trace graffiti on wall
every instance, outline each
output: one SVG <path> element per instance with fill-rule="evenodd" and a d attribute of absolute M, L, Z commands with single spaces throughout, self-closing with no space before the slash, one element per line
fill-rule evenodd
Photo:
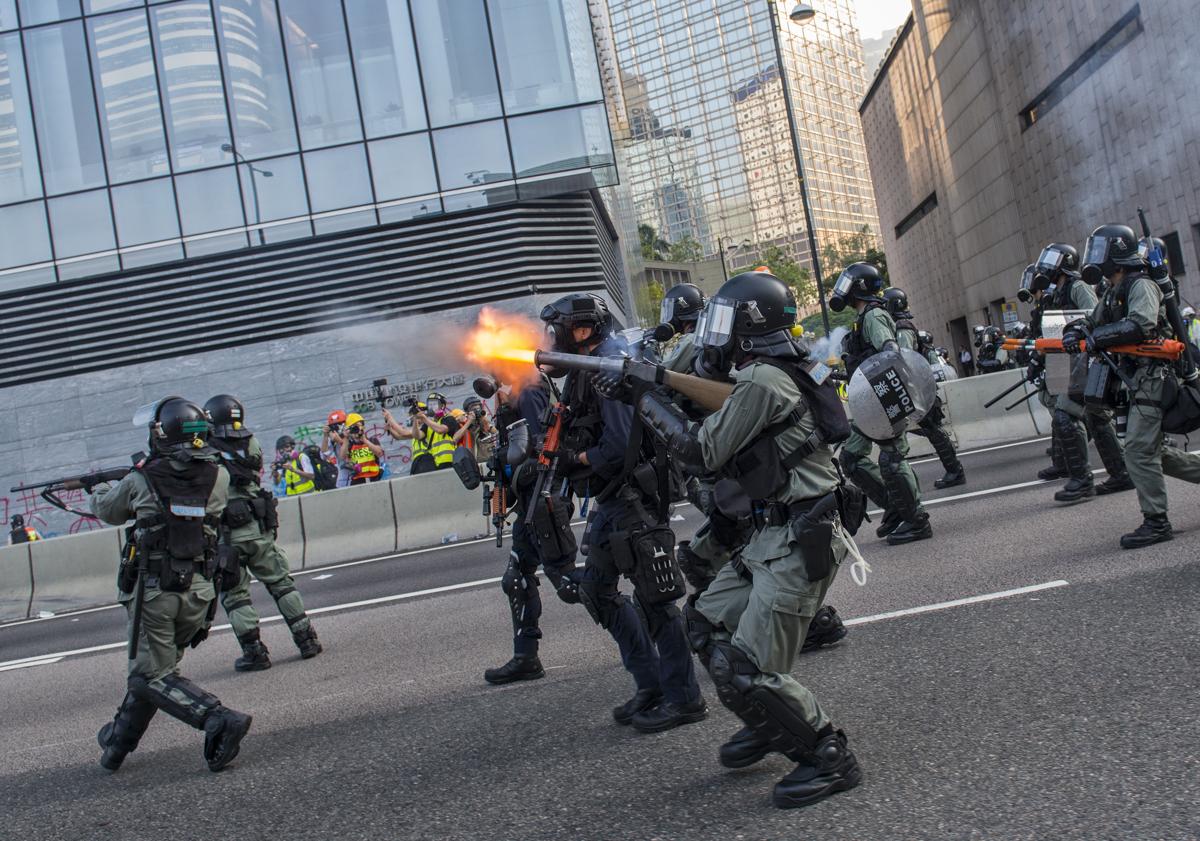
<path fill-rule="evenodd" d="M 45 501 L 37 490 L 23 489 L 0 497 L 0 510 L 6 530 L 12 516 L 16 514 L 22 515 L 26 526 L 35 528 L 44 538 L 67 534 L 77 534 L 105 527 L 99 520 L 63 511 Z M 88 510 L 87 495 L 81 490 L 59 492 L 59 497 L 70 507 L 79 510 Z"/>

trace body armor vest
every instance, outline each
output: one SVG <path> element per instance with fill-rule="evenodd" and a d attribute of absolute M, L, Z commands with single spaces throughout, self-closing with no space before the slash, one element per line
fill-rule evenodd
<path fill-rule="evenodd" d="M 174 559 L 188 561 L 203 559 L 211 549 L 210 542 L 204 531 L 206 521 L 216 525 L 216 518 L 207 517 L 206 508 L 219 473 L 219 465 L 208 461 L 189 461 L 185 471 L 176 470 L 165 457 L 154 457 L 140 468 L 159 504 L 161 516 L 145 520 L 140 518 L 137 525 L 148 531 L 141 548 L 148 550 L 163 550 Z"/>
<path fill-rule="evenodd" d="M 872 309 L 882 306 L 882 302 L 868 302 L 862 313 L 858 315 L 854 328 L 847 334 L 843 341 L 843 361 L 846 367 L 847 375 L 852 377 L 857 368 L 866 360 L 878 351 L 866 339 L 863 334 L 863 326 L 866 316 Z"/>
<path fill-rule="evenodd" d="M 242 439 L 235 441 L 214 437 L 209 440 L 210 445 L 221 453 L 225 465 L 230 474 L 231 484 L 237 487 L 243 487 L 259 484 L 262 467 L 262 456 L 249 457 L 247 451 L 249 439 Z"/>

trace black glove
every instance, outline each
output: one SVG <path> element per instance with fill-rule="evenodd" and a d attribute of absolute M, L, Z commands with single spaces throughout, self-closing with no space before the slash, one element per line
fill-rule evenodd
<path fill-rule="evenodd" d="M 629 402 L 631 397 L 631 390 L 623 377 L 615 376 L 603 373 L 594 373 L 592 377 L 592 385 L 602 396 L 615 401 L 624 402 Z"/>
<path fill-rule="evenodd" d="M 1082 331 L 1076 328 L 1069 328 L 1064 331 L 1062 338 L 1063 349 L 1067 352 L 1072 353 L 1078 353 L 1080 350 L 1080 343 L 1084 338 Z"/>
<path fill-rule="evenodd" d="M 209 630 L 207 627 L 203 627 L 195 633 L 189 642 L 189 646 L 194 649 L 198 647 L 202 642 L 208 638 L 209 634 Z"/>

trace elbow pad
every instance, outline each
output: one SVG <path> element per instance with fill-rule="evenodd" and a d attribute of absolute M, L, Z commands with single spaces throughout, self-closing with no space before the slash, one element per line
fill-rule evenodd
<path fill-rule="evenodd" d="M 702 449 L 696 434 L 697 425 L 688 419 L 686 415 L 661 395 L 655 392 L 648 392 L 638 403 L 638 417 L 658 440 L 666 444 L 670 455 L 678 460 L 682 465 L 704 471 L 704 465 Z"/>
<path fill-rule="evenodd" d="M 1096 327 L 1092 332 L 1092 337 L 1098 350 L 1120 345 L 1137 344 L 1145 338 L 1141 327 L 1131 319 L 1127 318 L 1115 322 Z"/>

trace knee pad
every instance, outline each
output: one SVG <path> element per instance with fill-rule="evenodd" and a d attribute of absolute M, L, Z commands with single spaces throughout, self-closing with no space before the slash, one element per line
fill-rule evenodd
<path fill-rule="evenodd" d="M 511 598 L 521 589 L 524 576 L 521 573 L 520 568 L 519 559 L 515 552 L 512 552 L 507 566 L 501 580 L 501 587 L 503 592 Z"/>
<path fill-rule="evenodd" d="M 1074 420 L 1065 410 L 1055 408 L 1052 417 L 1052 427 L 1058 430 L 1060 435 L 1067 435 L 1074 436 L 1075 432 Z"/>
<path fill-rule="evenodd" d="M 276 583 L 265 586 L 269 593 L 276 602 L 296 591 L 295 585 Z"/>
<path fill-rule="evenodd" d="M 618 609 L 621 597 L 615 584 L 606 584 L 597 580 L 586 579 L 578 583 L 578 591 L 579 600 L 596 623 L 605 629 L 609 629 Z"/>
<path fill-rule="evenodd" d="M 848 475 L 853 474 L 860 466 L 862 459 L 858 454 L 852 453 L 844 447 L 839 451 L 839 461 L 844 472 Z"/>
<path fill-rule="evenodd" d="M 881 449 L 879 460 L 880 471 L 885 475 L 893 475 L 898 474 L 903 463 L 903 459 L 901 455 L 898 451 L 885 449 Z"/>
<path fill-rule="evenodd" d="M 718 630 L 695 606 L 693 602 L 689 601 L 685 604 L 682 613 L 689 643 L 691 647 L 698 655 L 704 666 L 708 669 L 709 659 L 709 649 L 712 642 L 712 635 Z"/>

